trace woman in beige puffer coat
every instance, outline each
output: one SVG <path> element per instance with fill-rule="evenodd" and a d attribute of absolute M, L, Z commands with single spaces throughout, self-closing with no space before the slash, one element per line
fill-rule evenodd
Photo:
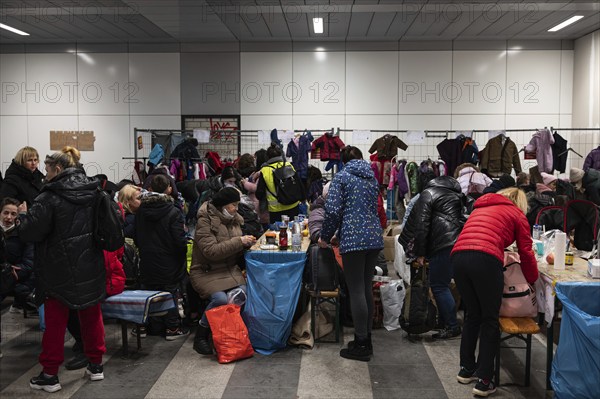
<path fill-rule="evenodd" d="M 256 239 L 250 235 L 243 236 L 241 226 L 243 219 L 237 212 L 240 196 L 239 191 L 234 188 L 227 187 L 222 189 L 213 197 L 212 201 L 205 202 L 198 211 L 198 219 L 195 232 L 190 277 L 193 288 L 197 291 L 201 298 L 209 300 L 205 311 L 227 303 L 227 291 L 239 287 L 245 292 L 245 280 L 237 263 L 245 248 L 252 246 Z M 212 349 L 208 341 L 208 336 L 210 331 L 205 312 L 199 323 L 194 342 L 194 349 L 200 354 L 212 354 Z"/>

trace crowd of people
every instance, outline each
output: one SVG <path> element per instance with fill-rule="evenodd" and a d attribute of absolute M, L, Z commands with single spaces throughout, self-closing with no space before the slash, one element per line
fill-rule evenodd
<path fill-rule="evenodd" d="M 220 175 L 201 181 L 175 181 L 166 167 L 156 165 L 141 187 L 128 180 L 112 184 L 103 176 L 86 176 L 78 149 L 67 147 L 45 158 L 45 175 L 39 169 L 39 154 L 33 147 L 20 148 L 0 184 L 0 225 L 2 229 L 1 262 L 10 265 L 15 284 L 9 294 L 15 298 L 9 312 L 36 312 L 43 304 L 46 320 L 39 361 L 43 370 L 29 381 L 31 388 L 51 392 L 61 389 L 57 371 L 64 360 L 65 330 L 74 337 L 77 356 L 65 365 L 70 369 L 84 368 L 91 381 L 103 380 L 104 328 L 100 304 L 107 296 L 122 293 L 125 283 L 123 248 L 113 252 L 102 251 L 93 240 L 94 201 L 100 190 L 109 191 L 120 214 L 127 243 L 139 254 L 139 270 L 133 278 L 137 288 L 171 292 L 177 303 L 185 298 L 186 307 L 183 315 L 176 306 L 164 316 L 150 319 L 148 325 L 131 330 L 135 336 L 160 335 L 169 341 L 184 337 L 195 327 L 194 350 L 203 355 L 214 354 L 205 311 L 227 303 L 232 291 L 244 298 L 246 290 L 243 255 L 269 227 L 284 215 L 292 218 L 303 212 L 304 200 L 283 204 L 278 201 L 274 170 L 292 164 L 284 159 L 281 147 L 274 143 L 269 148 L 241 156 L 236 163 L 225 167 Z M 472 164 L 459 165 L 454 176 L 435 177 L 408 203 L 400 239 L 410 257 L 421 265 L 428 263 L 431 288 L 438 307 L 440 329 L 433 339 L 448 339 L 461 336 L 459 383 L 477 382 L 474 392 L 485 397 L 493 392 L 493 361 L 499 338 L 498 317 L 503 284 L 502 267 L 504 249 L 516 240 L 525 276 L 531 284 L 537 277 L 537 267 L 532 250 L 530 229 L 540 208 L 574 199 L 588 199 L 600 205 L 600 170 L 571 168 L 569 182 L 543 172 L 535 185 L 527 174 L 490 179 Z M 310 240 L 321 247 L 339 246 L 350 302 L 355 337 L 339 354 L 345 358 L 368 362 L 373 354 L 371 334 L 373 314 L 372 277 L 383 245 L 381 188 L 370 165 L 357 147 L 347 146 L 339 154 L 343 167 L 328 183 L 318 175 L 318 186 L 303 178 L 304 185 L 319 188 L 312 191 L 309 216 Z M 468 315 L 461 329 L 450 287 L 454 278 Z M 185 260 L 191 244 L 191 263 Z M 474 358 L 479 339 L 479 357 Z"/>

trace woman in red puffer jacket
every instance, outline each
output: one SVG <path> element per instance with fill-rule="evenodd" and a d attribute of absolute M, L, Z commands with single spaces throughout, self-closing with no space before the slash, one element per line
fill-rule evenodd
<path fill-rule="evenodd" d="M 527 200 L 524 192 L 514 187 L 501 190 L 494 194 L 485 194 L 474 203 L 474 210 L 469 217 L 453 248 L 451 258 L 454 269 L 454 278 L 462 298 L 466 306 L 467 315 L 463 330 L 460 351 L 460 369 L 457 378 L 460 383 L 468 384 L 473 381 L 478 381 L 473 390 L 474 395 L 487 396 L 494 393 L 496 389 L 492 381 L 494 358 L 500 341 L 499 320 L 499 310 L 501 305 L 504 282 L 503 271 L 504 249 L 516 241 L 520 257 L 523 274 L 529 283 L 533 283 L 538 277 L 537 263 L 532 250 L 532 241 L 526 216 L 527 208 Z M 478 337 L 480 338 L 478 359 L 476 363 L 475 352 Z"/>

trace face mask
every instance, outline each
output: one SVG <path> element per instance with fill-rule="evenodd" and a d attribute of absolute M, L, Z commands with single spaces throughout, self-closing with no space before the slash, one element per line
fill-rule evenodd
<path fill-rule="evenodd" d="M 227 219 L 231 219 L 235 216 L 231 214 L 224 208 L 223 207 L 222 212 L 223 216 Z"/>

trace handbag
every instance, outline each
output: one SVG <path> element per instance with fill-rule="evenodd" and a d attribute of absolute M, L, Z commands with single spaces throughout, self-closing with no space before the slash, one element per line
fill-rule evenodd
<path fill-rule="evenodd" d="M 13 269 L 11 264 L 7 263 L 2 263 L 1 267 L 0 276 L 0 295 L 4 296 L 10 294 L 14 290 L 16 283 L 16 279 L 13 273 Z"/>
<path fill-rule="evenodd" d="M 534 288 L 526 280 L 522 272 L 518 253 L 512 252 L 505 252 L 504 259 L 504 287 L 500 312 L 500 317 L 536 317 L 538 312 L 536 294 Z"/>

